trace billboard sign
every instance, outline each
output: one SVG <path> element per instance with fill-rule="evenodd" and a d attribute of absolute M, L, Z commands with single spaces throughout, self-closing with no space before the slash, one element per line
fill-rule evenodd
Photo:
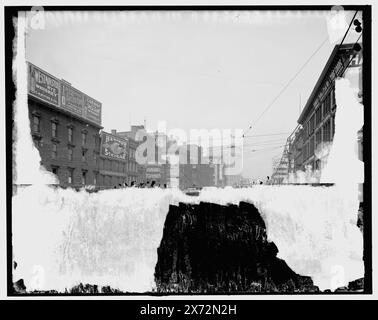
<path fill-rule="evenodd" d="M 107 133 L 106 132 L 102 132 L 101 137 L 101 156 L 107 157 L 108 158 L 122 160 L 126 160 L 127 152 L 127 140 Z"/>
<path fill-rule="evenodd" d="M 36 97 L 43 101 L 53 105 L 59 107 L 60 93 L 60 80 L 52 76 L 46 72 L 35 66 L 29 63 L 28 68 L 28 82 L 29 86 L 28 89 L 28 93 L 35 97 Z"/>
<path fill-rule="evenodd" d="M 78 90 L 67 84 L 63 82 L 61 84 L 61 108 L 62 108 L 72 113 L 81 117 L 83 117 L 84 98 L 84 94 Z"/>
<path fill-rule="evenodd" d="M 84 113 L 84 117 L 91 121 L 101 125 L 101 112 L 102 104 L 96 100 L 86 95 L 84 95 L 84 107 L 83 111 Z"/>
<path fill-rule="evenodd" d="M 58 79 L 46 72 L 30 63 L 28 63 L 28 93 L 32 96 L 70 113 L 78 117 L 101 126 L 101 114 L 102 104 L 98 101 L 88 96 L 71 86 L 68 82 Z"/>

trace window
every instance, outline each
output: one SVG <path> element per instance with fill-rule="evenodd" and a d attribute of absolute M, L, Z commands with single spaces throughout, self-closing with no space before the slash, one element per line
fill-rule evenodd
<path fill-rule="evenodd" d="M 98 165 L 96 164 L 98 164 L 96 151 L 93 151 L 93 159 L 96 166 Z"/>
<path fill-rule="evenodd" d="M 33 115 L 33 131 L 39 133 L 40 131 L 40 117 L 35 115 Z"/>
<path fill-rule="evenodd" d="M 313 136 L 310 140 L 309 155 L 307 156 L 311 157 L 314 153 L 314 138 Z"/>
<path fill-rule="evenodd" d="M 52 144 L 52 159 L 56 159 L 57 157 L 57 146 L 54 142 L 54 144 Z"/>
<path fill-rule="evenodd" d="M 52 167 L 52 173 L 56 175 L 58 174 L 58 168 L 56 167 Z"/>
<path fill-rule="evenodd" d="M 87 141 L 87 133 L 86 132 L 82 132 L 82 144 L 83 146 L 86 145 Z"/>
<path fill-rule="evenodd" d="M 316 142 L 315 148 L 317 148 L 317 147 L 322 141 L 322 132 L 320 128 L 318 131 L 317 129 L 316 135 L 316 139 L 315 144 Z"/>
<path fill-rule="evenodd" d="M 316 111 L 315 115 L 315 119 L 316 125 L 317 126 L 319 125 L 322 119 L 322 105 L 324 104 L 321 104 Z"/>
<path fill-rule="evenodd" d="M 52 132 L 52 136 L 53 138 L 57 138 L 57 124 L 54 122 L 52 122 L 51 125 Z"/>
<path fill-rule="evenodd" d="M 330 92 L 330 103 L 333 110 L 336 105 L 335 96 L 335 92 L 333 87 Z"/>
<path fill-rule="evenodd" d="M 97 179 L 98 173 L 96 172 L 94 172 L 93 180 L 93 184 L 96 185 L 97 185 Z"/>
<path fill-rule="evenodd" d="M 68 142 L 72 143 L 73 141 L 73 130 L 72 128 L 68 128 Z"/>
<path fill-rule="evenodd" d="M 331 135 L 330 120 L 329 120 L 324 124 L 323 129 L 323 141 L 325 142 L 329 142 L 330 140 Z"/>
<path fill-rule="evenodd" d="M 72 147 L 68 147 L 68 160 L 72 161 L 73 159 L 73 151 Z"/>
<path fill-rule="evenodd" d="M 86 160 L 86 150 L 82 150 L 82 162 L 85 162 Z"/>
<path fill-rule="evenodd" d="M 319 159 L 315 161 L 315 170 L 320 170 L 321 168 L 321 164 L 320 159 Z"/>
<path fill-rule="evenodd" d="M 74 169 L 70 169 L 72 168 L 68 169 L 68 182 L 69 184 L 73 184 Z"/>
<path fill-rule="evenodd" d="M 324 105 L 323 116 L 326 116 L 331 110 L 331 94 L 334 91 L 330 91 L 332 92 L 326 96 L 325 100 L 324 101 Z"/>
<path fill-rule="evenodd" d="M 309 134 L 311 135 L 314 131 L 315 125 L 314 120 L 315 122 L 315 114 L 313 114 L 310 119 L 309 122 Z"/>
<path fill-rule="evenodd" d="M 85 185 L 86 183 L 87 172 L 86 171 L 82 171 L 82 184 Z"/>

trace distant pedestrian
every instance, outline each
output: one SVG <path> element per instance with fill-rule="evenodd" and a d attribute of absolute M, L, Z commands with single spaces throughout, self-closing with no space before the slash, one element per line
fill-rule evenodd
<path fill-rule="evenodd" d="M 152 189 L 155 185 L 155 181 L 152 181 L 151 183 L 151 187 Z"/>

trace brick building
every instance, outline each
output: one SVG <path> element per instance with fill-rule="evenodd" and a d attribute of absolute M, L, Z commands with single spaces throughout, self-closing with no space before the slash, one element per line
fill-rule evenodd
<path fill-rule="evenodd" d="M 341 46 L 336 45 L 329 58 L 308 100 L 298 120 L 298 124 L 303 128 L 298 137 L 293 142 L 290 150 L 295 150 L 294 167 L 305 171 L 307 167 L 320 172 L 327 157 L 327 143 L 332 142 L 335 131 L 335 114 L 336 110 L 335 91 L 335 80 L 339 77 L 346 77 L 351 79 L 353 85 L 358 87 L 359 91 L 358 95 L 361 99 L 362 85 L 362 52 L 354 47 L 353 44 L 344 44 Z M 354 73 L 358 77 L 351 77 Z M 360 141 L 363 141 L 361 136 Z"/>
<path fill-rule="evenodd" d="M 114 134 L 112 134 L 102 131 L 101 134 L 100 154 L 98 164 L 99 172 L 98 185 L 100 189 L 113 188 L 128 181 L 128 140 L 119 137 Z"/>
<path fill-rule="evenodd" d="M 127 165 L 127 174 L 126 181 L 129 185 L 133 181 L 137 183 L 145 182 L 145 169 L 143 165 L 138 164 L 136 157 L 136 151 L 138 147 L 141 142 L 136 141 L 136 134 L 139 129 L 144 129 L 144 126 L 132 126 L 132 130 L 130 131 L 117 132 L 117 130 L 112 130 L 112 134 L 127 140 L 128 141 L 127 160 L 126 167 Z"/>
<path fill-rule="evenodd" d="M 28 106 L 31 134 L 35 145 L 40 153 L 42 166 L 57 175 L 61 186 L 80 187 L 86 185 L 96 185 L 98 177 L 98 164 L 100 139 L 99 132 L 101 128 L 101 103 L 95 100 L 74 88 L 66 81 L 58 79 L 39 68 L 29 63 L 28 68 Z"/>
<path fill-rule="evenodd" d="M 205 162 L 202 152 L 202 147 L 191 144 L 180 146 L 179 167 L 179 188 L 183 190 L 194 187 L 199 188 L 210 186 L 214 186 L 214 168 L 211 163 L 210 164 L 207 158 Z"/>

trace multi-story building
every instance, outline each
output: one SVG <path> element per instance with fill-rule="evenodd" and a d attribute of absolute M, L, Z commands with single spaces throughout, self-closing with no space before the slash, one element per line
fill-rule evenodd
<path fill-rule="evenodd" d="M 335 80 L 339 77 L 344 77 L 349 79 L 352 83 L 352 87 L 357 87 L 357 96 L 361 103 L 362 93 L 362 53 L 358 45 L 350 44 L 345 44 L 340 46 L 336 45 L 331 54 L 304 108 L 298 120 L 298 126 L 288 139 L 281 160 L 275 163 L 271 181 L 271 183 L 281 183 L 290 182 L 290 174 L 293 174 L 294 179 L 298 180 L 297 172 L 304 172 L 313 182 L 319 180 L 322 169 L 326 162 L 335 131 L 335 115 L 337 106 L 335 96 Z M 362 161 L 362 130 L 358 132 L 359 152 L 359 156 Z"/>
<path fill-rule="evenodd" d="M 359 95 L 361 98 L 362 82 L 361 74 L 362 72 L 362 52 L 355 49 L 354 44 L 345 44 L 340 46 L 336 45 L 329 58 L 297 122 L 303 127 L 303 131 L 301 139 L 298 143 L 298 148 L 303 143 L 302 158 L 298 158 L 295 167 L 304 170 L 309 167 L 313 170 L 321 170 L 327 158 L 327 144 L 332 141 L 335 131 L 335 114 L 336 110 L 335 89 L 335 80 L 339 77 L 349 77 L 351 69 L 357 70 L 357 80 L 360 91 Z"/>
<path fill-rule="evenodd" d="M 99 188 L 110 188 L 117 187 L 121 184 L 122 185 L 129 182 L 128 167 L 128 154 L 129 150 L 128 145 L 129 141 L 114 134 L 114 132 L 108 133 L 103 131 L 101 134 L 101 141 L 99 165 L 98 164 L 99 171 L 98 184 Z"/>
<path fill-rule="evenodd" d="M 138 130 L 144 130 L 144 125 L 132 125 L 130 131 L 117 132 L 116 130 L 113 130 L 113 133 L 118 136 L 128 140 L 129 144 L 128 148 L 129 150 L 128 154 L 127 169 L 128 175 L 126 181 L 129 185 L 133 181 L 137 183 L 145 182 L 145 166 L 137 161 L 136 157 L 137 147 L 144 141 L 138 141 L 137 136 Z"/>
<path fill-rule="evenodd" d="M 223 162 L 223 150 L 222 146 L 213 146 L 209 148 L 209 162 L 211 165 L 213 169 L 214 174 L 213 179 L 213 185 L 217 187 L 224 187 L 226 184 L 226 177 L 224 173 L 225 166 Z"/>
<path fill-rule="evenodd" d="M 194 187 L 200 188 L 208 186 L 214 186 L 214 169 L 211 164 L 207 161 L 202 161 L 205 160 L 202 154 L 202 147 L 197 145 L 189 144 L 188 145 L 184 144 L 183 146 L 179 146 L 181 150 L 179 158 L 179 189 L 186 189 Z"/>
<path fill-rule="evenodd" d="M 99 147 L 100 143 L 99 130 L 102 129 L 101 122 L 101 103 L 71 86 L 68 82 L 59 79 L 28 62 L 28 106 L 32 137 L 35 145 L 38 149 L 41 157 L 41 164 L 48 170 L 54 173 L 58 178 L 61 186 L 80 187 L 86 185 L 97 185 L 98 171 Z"/>

